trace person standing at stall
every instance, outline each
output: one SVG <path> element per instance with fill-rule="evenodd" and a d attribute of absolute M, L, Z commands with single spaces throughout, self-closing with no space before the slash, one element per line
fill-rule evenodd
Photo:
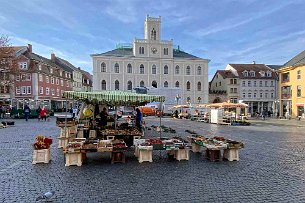
<path fill-rule="evenodd" d="M 30 109 L 28 105 L 25 105 L 24 110 L 24 114 L 26 121 L 28 121 L 31 109 L 30 111 Z"/>
<path fill-rule="evenodd" d="M 107 118 L 109 114 L 107 112 L 106 108 L 104 107 L 102 111 L 101 113 L 100 111 L 100 120 L 99 124 L 102 126 L 106 126 L 107 124 Z"/>
<path fill-rule="evenodd" d="M 143 116 L 142 118 L 142 113 L 139 108 L 136 108 L 136 126 L 141 132 L 142 130 L 142 122 Z"/>

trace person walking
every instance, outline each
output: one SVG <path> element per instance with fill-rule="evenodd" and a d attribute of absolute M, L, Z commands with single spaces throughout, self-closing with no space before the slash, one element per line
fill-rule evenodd
<path fill-rule="evenodd" d="M 43 105 L 42 109 L 41 109 L 39 114 L 42 121 L 43 121 L 43 118 L 46 122 L 47 112 L 47 111 L 45 107 Z"/>
<path fill-rule="evenodd" d="M 78 110 L 76 106 L 72 109 L 72 110 L 73 115 L 71 116 L 73 117 L 74 119 L 77 114 Z"/>
<path fill-rule="evenodd" d="M 25 105 L 24 110 L 24 114 L 26 121 L 28 121 L 31 109 L 30 111 L 30 109 L 28 105 Z"/>
<path fill-rule="evenodd" d="M 36 111 L 36 112 L 38 116 L 38 120 L 39 122 L 41 118 L 40 113 L 41 110 L 40 105 L 37 110 Z"/>
<path fill-rule="evenodd" d="M 136 108 L 136 126 L 141 132 L 142 130 L 142 120 L 143 118 L 142 113 L 139 108 Z"/>

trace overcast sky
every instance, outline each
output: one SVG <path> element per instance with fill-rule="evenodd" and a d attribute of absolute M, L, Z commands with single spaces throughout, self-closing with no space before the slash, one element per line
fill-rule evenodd
<path fill-rule="evenodd" d="M 161 16 L 162 21 L 161 39 L 166 40 L 174 39 L 174 45 L 179 45 L 184 51 L 205 59 L 210 59 L 209 68 L 209 80 L 217 69 L 224 69 L 227 63 L 259 63 L 281 65 L 305 49 L 305 1 L 299 0 L 202 0 L 194 1 L 188 0 L 184 1 L 174 0 L 170 1 L 160 0 L 147 1 L 142 0 L 61 0 L 0 0 L 0 35 L 4 34 L 10 36 L 12 45 L 25 45 L 29 43 L 33 45 L 33 51 L 38 54 L 50 58 L 51 52 L 90 72 L 92 71 L 92 61 L 90 54 L 105 52 L 114 49 L 117 43 L 131 43 L 134 38 L 144 38 L 144 21 L 147 14 L 151 16 Z"/>

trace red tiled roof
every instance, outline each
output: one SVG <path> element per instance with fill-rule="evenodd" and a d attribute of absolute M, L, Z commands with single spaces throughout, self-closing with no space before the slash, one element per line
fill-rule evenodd
<path fill-rule="evenodd" d="M 269 79 L 274 79 L 276 78 L 276 74 L 272 69 L 268 67 L 264 64 L 228 64 L 236 70 L 239 76 L 239 78 L 241 78 L 246 79 L 244 78 L 251 79 L 262 79 L 260 78 Z M 252 76 L 245 77 L 243 74 L 244 71 L 254 71 L 255 73 L 255 77 L 250 77 Z M 260 72 L 262 71 L 266 72 L 269 71 L 272 73 L 271 77 L 261 76 Z"/>

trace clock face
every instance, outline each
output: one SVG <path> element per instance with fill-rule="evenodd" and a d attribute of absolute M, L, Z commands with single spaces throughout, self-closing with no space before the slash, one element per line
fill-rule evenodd
<path fill-rule="evenodd" d="M 157 48 L 153 47 L 152 46 L 151 50 L 153 54 L 156 54 L 157 52 Z"/>

